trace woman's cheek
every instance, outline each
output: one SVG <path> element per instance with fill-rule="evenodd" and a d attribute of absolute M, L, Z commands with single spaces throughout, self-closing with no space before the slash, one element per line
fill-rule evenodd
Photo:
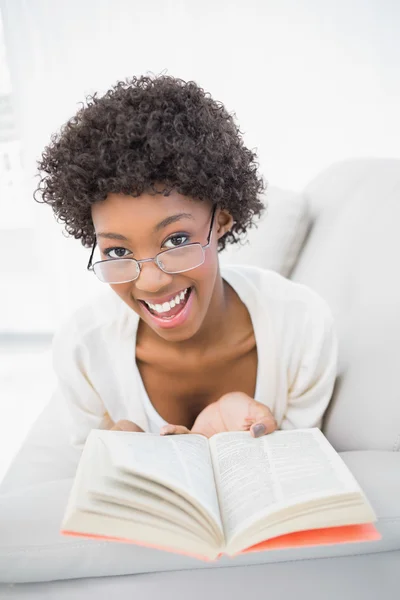
<path fill-rule="evenodd" d="M 127 304 L 134 309 L 136 308 L 134 298 L 135 293 L 133 288 L 131 282 L 126 283 L 118 284 L 109 284 L 110 288 Z"/>

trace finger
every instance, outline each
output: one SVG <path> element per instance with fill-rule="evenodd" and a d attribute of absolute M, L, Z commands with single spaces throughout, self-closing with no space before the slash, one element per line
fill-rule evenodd
<path fill-rule="evenodd" d="M 127 420 L 120 420 L 110 429 L 113 431 L 118 431 L 137 432 L 144 432 L 141 428 L 131 421 Z"/>
<path fill-rule="evenodd" d="M 277 423 L 275 419 L 271 413 L 269 415 L 259 420 L 251 426 L 250 431 L 252 436 L 256 438 L 266 435 L 271 433 L 277 429 Z"/>
<path fill-rule="evenodd" d="M 253 419 L 253 422 L 257 422 L 268 416 L 272 414 L 268 406 L 264 404 L 253 399 L 248 402 L 248 410 L 247 419 Z"/>
<path fill-rule="evenodd" d="M 167 424 L 160 429 L 160 435 L 172 435 L 187 434 L 191 434 L 190 430 L 183 426 L 179 426 L 171 424 Z"/>
<path fill-rule="evenodd" d="M 209 438 L 220 432 L 216 428 L 212 420 L 205 419 L 205 411 L 202 411 L 199 416 L 196 420 L 192 428 L 191 433 L 196 434 L 202 435 Z"/>

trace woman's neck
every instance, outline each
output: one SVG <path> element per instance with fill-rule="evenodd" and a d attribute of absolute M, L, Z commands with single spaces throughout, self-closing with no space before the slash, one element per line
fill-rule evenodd
<path fill-rule="evenodd" d="M 233 299 L 232 289 L 223 279 L 218 269 L 218 271 L 212 297 L 205 317 L 199 330 L 189 339 L 179 343 L 180 348 L 184 350 L 201 353 L 212 347 L 223 344 L 227 341 L 227 335 L 229 331 L 229 325 L 231 318 Z"/>

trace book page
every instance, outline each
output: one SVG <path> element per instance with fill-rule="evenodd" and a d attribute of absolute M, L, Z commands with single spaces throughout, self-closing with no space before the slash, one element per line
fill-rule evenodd
<path fill-rule="evenodd" d="M 144 512 L 162 520 L 169 521 L 190 531 L 195 532 L 197 536 L 201 538 L 205 536 L 212 537 L 213 532 L 208 522 L 203 517 L 203 522 L 198 519 L 193 506 L 193 515 L 179 507 L 179 501 L 184 502 L 186 501 L 176 494 L 170 493 L 174 496 L 171 502 L 162 497 L 151 492 L 147 491 L 140 487 L 133 488 L 129 485 L 122 483 L 116 479 L 105 477 L 100 477 L 95 490 L 89 490 L 88 495 L 90 500 L 102 502 L 104 504 L 97 504 L 96 512 L 99 512 L 99 506 L 106 505 L 111 514 L 117 515 L 119 510 L 114 508 L 121 506 L 125 508 L 130 508 Z M 148 481 L 143 479 L 142 482 Z"/>
<path fill-rule="evenodd" d="M 157 510 L 159 514 L 163 507 L 169 512 L 168 505 L 172 505 L 186 515 L 192 522 L 195 527 L 196 523 L 203 531 L 207 531 L 210 535 L 214 535 L 214 530 L 209 521 L 195 505 L 165 486 L 139 476 L 126 473 L 118 472 L 118 477 L 102 477 L 100 485 L 98 485 L 95 494 L 100 498 L 130 506 L 136 506 L 138 503 L 138 496 L 140 496 L 139 501 L 141 503 L 142 491 L 146 495 L 151 494 L 157 504 Z M 109 493 L 105 492 L 103 484 L 106 480 Z M 151 508 L 146 503 L 146 507 Z"/>
<path fill-rule="evenodd" d="M 194 501 L 196 505 L 201 506 L 222 536 L 222 526 L 210 452 L 207 438 L 199 435 L 186 435 L 164 436 L 143 433 L 117 432 L 96 430 L 97 435 L 109 450 L 112 463 L 116 467 L 129 473 L 137 474 L 167 486 L 185 497 Z"/>
<path fill-rule="evenodd" d="M 210 443 L 225 534 L 227 541 L 240 531 L 250 526 L 255 521 L 270 514 L 275 510 L 311 499 L 359 490 L 359 486 L 344 464 L 318 428 L 297 430 L 279 431 L 255 440 L 248 432 L 223 433 L 212 437 Z"/>
<path fill-rule="evenodd" d="M 102 467 L 98 470 L 92 469 L 87 480 L 88 493 L 106 501 L 135 507 L 143 509 L 143 497 L 149 498 L 149 494 L 153 495 L 157 513 L 162 512 L 163 507 L 171 514 L 167 507 L 179 508 L 191 520 L 194 526 L 198 525 L 203 531 L 207 531 L 210 535 L 214 535 L 214 529 L 207 518 L 194 504 L 179 494 L 162 484 L 141 476 L 116 469 L 111 462 L 109 450 L 103 443 L 97 443 L 94 450 L 93 460 Z M 146 506 L 150 508 L 147 502 Z"/>
<path fill-rule="evenodd" d="M 158 499 L 154 502 L 154 498 L 148 497 L 143 498 L 143 507 L 111 502 L 99 498 L 92 495 L 89 501 L 84 508 L 85 512 L 88 512 L 103 516 L 107 516 L 129 521 L 136 524 L 147 524 L 150 526 L 158 528 L 160 532 L 176 531 L 198 540 L 202 540 L 209 544 L 213 542 L 213 536 L 203 528 L 195 521 L 191 519 L 183 512 L 171 505 L 165 511 L 159 511 L 160 503 Z M 80 506 L 81 511 L 84 506 Z"/>

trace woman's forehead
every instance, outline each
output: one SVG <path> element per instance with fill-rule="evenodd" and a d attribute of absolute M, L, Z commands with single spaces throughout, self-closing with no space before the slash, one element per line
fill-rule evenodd
<path fill-rule="evenodd" d="M 104 201 L 92 205 L 92 219 L 97 234 L 104 229 L 115 231 L 138 229 L 153 230 L 155 233 L 172 222 L 178 222 L 183 220 L 196 222 L 208 210 L 205 202 L 196 201 L 173 190 L 169 196 L 146 194 L 136 197 L 123 194 L 110 193 Z M 177 220 L 176 215 L 183 215 Z"/>

